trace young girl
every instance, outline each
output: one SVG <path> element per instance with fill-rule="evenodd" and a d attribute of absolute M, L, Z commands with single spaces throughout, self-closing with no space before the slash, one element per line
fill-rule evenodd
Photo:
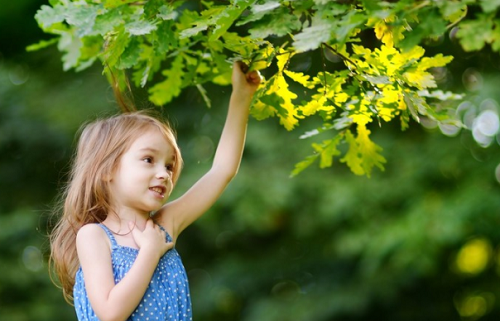
<path fill-rule="evenodd" d="M 230 100 L 228 114 L 211 169 L 190 189 L 182 197 L 170 202 L 166 202 L 179 176 L 182 164 L 182 158 L 171 129 L 165 124 L 141 112 L 124 114 L 92 123 L 85 127 L 80 137 L 69 183 L 64 194 L 63 215 L 51 236 L 51 259 L 67 300 L 73 299 L 78 320 L 192 320 L 191 303 L 186 273 L 180 258 L 174 246 L 179 234 L 206 211 L 217 199 L 238 170 L 243 149 L 250 103 L 260 81 L 260 77 L 256 72 L 242 73 L 242 64 L 236 63 L 233 67 L 232 81 L 233 91 Z"/>

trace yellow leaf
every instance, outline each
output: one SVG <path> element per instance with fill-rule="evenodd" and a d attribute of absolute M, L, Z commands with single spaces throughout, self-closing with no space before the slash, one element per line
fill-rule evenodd
<path fill-rule="evenodd" d="M 393 47 L 385 46 L 387 45 L 383 45 L 379 48 L 375 49 L 375 53 L 378 57 L 379 62 L 386 68 L 385 75 L 389 76 L 393 76 L 398 69 L 406 62 L 402 57 L 397 49 Z"/>
<path fill-rule="evenodd" d="M 275 93 L 284 100 L 281 106 L 286 112 L 286 116 L 279 112 L 280 123 L 288 130 L 292 130 L 298 123 L 298 118 L 301 117 L 297 114 L 297 110 L 292 102 L 292 100 L 297 98 L 297 95 L 288 89 L 288 84 L 285 79 L 282 75 L 276 75 L 274 82 L 274 88 L 276 89 Z"/>
<path fill-rule="evenodd" d="M 382 88 L 382 96 L 379 100 L 381 103 L 386 104 L 390 104 L 398 102 L 402 96 L 401 91 L 395 88 L 391 85 L 387 85 Z"/>
<path fill-rule="evenodd" d="M 267 68 L 268 64 L 266 61 L 262 60 L 260 61 L 256 61 L 251 64 L 249 68 L 250 71 L 256 71 L 261 70 Z"/>
<path fill-rule="evenodd" d="M 304 116 L 309 116 L 313 115 L 318 111 L 325 111 L 330 112 L 334 111 L 334 107 L 332 106 L 327 106 L 324 104 L 328 101 L 327 100 L 325 96 L 321 96 L 319 99 L 315 99 L 314 97 L 305 105 L 300 108 L 301 111 Z"/>
<path fill-rule="evenodd" d="M 277 87 L 276 93 L 286 101 L 290 101 L 297 98 L 297 95 L 289 90 L 288 88 L 288 84 L 283 76 L 282 76 L 277 75 L 276 78 L 275 82 Z"/>
<path fill-rule="evenodd" d="M 364 126 L 358 125 L 357 128 L 358 135 L 357 140 L 362 157 L 363 161 L 363 167 L 368 177 L 370 176 L 371 170 L 376 165 L 379 169 L 384 170 L 383 164 L 387 162 L 384 157 L 378 153 L 382 151 L 382 148 L 371 141 L 369 137 L 370 131 Z"/>
<path fill-rule="evenodd" d="M 383 106 L 379 106 L 378 109 L 378 116 L 382 118 L 384 121 L 388 122 L 392 120 L 395 114 L 394 111 L 394 109 L 385 107 Z"/>
<path fill-rule="evenodd" d="M 347 152 L 344 157 L 340 159 L 341 162 L 345 162 L 354 174 L 359 175 L 364 175 L 365 171 L 361 165 L 362 160 L 358 151 L 358 145 L 355 138 L 348 129 L 345 134 L 345 141 L 349 144 L 349 148 Z"/>
<path fill-rule="evenodd" d="M 343 92 L 340 92 L 334 96 L 334 100 L 337 105 L 341 105 L 341 104 L 346 102 L 349 97 L 349 95 Z"/>
<path fill-rule="evenodd" d="M 372 53 L 369 49 L 362 46 L 353 44 L 352 47 L 354 53 L 361 56 L 367 56 L 367 57 L 371 55 Z"/>
<path fill-rule="evenodd" d="M 280 49 L 276 57 L 277 59 L 277 64 L 279 72 L 283 72 L 284 68 L 287 63 L 291 58 L 294 55 L 290 52 L 288 52 L 282 49 Z"/>
<path fill-rule="evenodd" d="M 424 57 L 419 64 L 419 69 L 422 70 L 426 70 L 430 68 L 436 67 L 440 67 L 444 66 L 450 62 L 454 58 L 451 56 L 444 56 L 441 54 L 437 54 L 436 56 L 432 57 Z"/>
<path fill-rule="evenodd" d="M 293 104 L 287 103 L 286 102 L 281 106 L 287 111 L 286 115 L 283 115 L 279 114 L 280 122 L 288 131 L 292 130 L 298 123 L 298 119 L 297 110 L 295 109 Z"/>
<path fill-rule="evenodd" d="M 352 120 L 355 123 L 359 125 L 357 126 L 364 126 L 368 123 L 371 122 L 371 118 L 369 114 L 365 113 L 358 113 L 349 116 Z"/>
<path fill-rule="evenodd" d="M 390 23 L 396 20 L 394 14 L 384 19 L 380 19 L 372 18 L 368 20 L 367 25 L 374 27 L 375 34 L 377 39 L 381 40 L 384 44 L 390 47 L 404 38 L 403 32 L 405 31 L 404 26 L 391 25 Z"/>
<path fill-rule="evenodd" d="M 277 112 L 275 108 L 258 100 L 252 105 L 251 114 L 255 119 L 259 120 L 263 120 L 269 117 L 275 116 Z"/>
<path fill-rule="evenodd" d="M 415 59 L 415 60 L 419 59 L 424 55 L 425 51 L 425 49 L 419 46 L 415 46 L 410 49 L 410 50 L 405 52 L 400 55 L 402 55 L 404 60 L 409 61 Z"/>
<path fill-rule="evenodd" d="M 359 125 L 358 123 L 357 130 L 358 136 L 355 138 L 349 130 L 346 131 L 345 138 L 346 142 L 349 144 L 349 148 L 345 156 L 340 161 L 345 163 L 350 167 L 351 171 L 357 175 L 366 175 L 370 177 L 373 167 L 376 166 L 380 169 L 385 170 L 383 165 L 386 161 L 385 158 L 378 153 L 383 149 L 371 141 L 369 137 L 370 132 L 365 125 Z"/>
<path fill-rule="evenodd" d="M 309 80 L 310 76 L 309 75 L 305 75 L 301 72 L 295 72 L 287 70 L 284 70 L 284 73 L 292 79 L 305 87 L 311 89 L 315 87 L 315 83 Z"/>
<path fill-rule="evenodd" d="M 415 70 L 413 71 L 405 72 L 403 75 L 407 83 L 420 89 L 421 90 L 425 88 L 432 88 L 437 87 L 436 83 L 433 76 L 429 73 L 424 71 L 419 70 Z"/>

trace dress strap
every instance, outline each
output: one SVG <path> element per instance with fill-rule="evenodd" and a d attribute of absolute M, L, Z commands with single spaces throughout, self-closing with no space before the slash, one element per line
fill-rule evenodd
<path fill-rule="evenodd" d="M 168 242 L 172 242 L 172 237 L 170 235 L 162 225 L 156 223 L 160 228 L 160 229 L 166 233 L 166 241 Z"/>
<path fill-rule="evenodd" d="M 105 232 L 109 238 L 111 242 L 112 246 L 112 248 L 114 248 L 118 247 L 118 245 L 115 238 L 113 234 L 104 224 L 100 223 L 99 225 Z"/>

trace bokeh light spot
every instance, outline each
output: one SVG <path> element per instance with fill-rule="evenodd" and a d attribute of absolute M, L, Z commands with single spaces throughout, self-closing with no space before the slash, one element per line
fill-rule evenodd
<path fill-rule="evenodd" d="M 11 82 L 13 84 L 17 86 L 26 83 L 29 79 L 30 75 L 30 71 L 28 66 L 24 64 L 22 64 L 16 66 L 10 70 L 8 75 Z"/>
<path fill-rule="evenodd" d="M 454 124 L 448 123 L 439 123 L 439 128 L 442 133 L 447 136 L 453 137 L 456 136 L 460 132 L 461 128 L 458 126 Z"/>
<path fill-rule="evenodd" d="M 294 300 L 300 295 L 301 291 L 300 287 L 295 281 L 287 280 L 278 283 L 274 285 L 270 293 L 274 296 L 284 300 Z"/>
<path fill-rule="evenodd" d="M 495 170 L 495 175 L 497 182 L 499 182 L 500 184 L 500 164 L 498 164 Z M 499 265 L 500 263 L 500 256 L 499 258 Z"/>
<path fill-rule="evenodd" d="M 37 247 L 33 246 L 27 246 L 24 250 L 22 254 L 22 261 L 24 265 L 27 269 L 31 271 L 36 272 L 42 269 L 43 267 L 43 257 L 41 252 Z"/>
<path fill-rule="evenodd" d="M 486 239 L 482 238 L 476 238 L 466 243 L 460 250 L 457 255 L 456 260 L 456 266 L 459 272 L 466 274 L 471 274 L 475 275 L 481 273 L 485 269 L 491 258 L 491 253 L 492 251 L 490 242 Z"/>
<path fill-rule="evenodd" d="M 213 155 L 215 148 L 213 141 L 207 136 L 199 136 L 190 141 L 190 146 L 189 146 L 193 154 L 197 161 L 203 163 L 211 159 Z"/>
<path fill-rule="evenodd" d="M 484 135 L 489 136 L 495 136 L 499 129 L 499 119 L 497 113 L 491 110 L 486 110 L 481 112 L 474 123 L 474 127 L 477 127 L 480 132 Z"/>
<path fill-rule="evenodd" d="M 454 299 L 456 308 L 461 317 L 466 318 L 473 320 L 476 320 L 482 317 L 489 312 L 494 305 L 495 301 L 495 297 L 494 294 L 487 292 L 475 293 L 469 293 L 460 295 L 456 295 Z"/>
<path fill-rule="evenodd" d="M 480 72 L 479 72 L 474 68 L 467 68 L 462 75 L 462 80 L 463 84 L 467 90 L 472 91 L 477 91 L 481 89 L 483 85 L 483 78 Z"/>

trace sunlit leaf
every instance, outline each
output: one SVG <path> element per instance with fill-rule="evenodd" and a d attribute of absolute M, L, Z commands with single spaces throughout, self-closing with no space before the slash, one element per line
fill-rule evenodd
<path fill-rule="evenodd" d="M 47 40 L 43 40 L 35 44 L 30 45 L 25 49 L 28 51 L 35 51 L 52 45 L 57 43 L 59 39 L 57 38 L 52 38 L 54 39 Z"/>
<path fill-rule="evenodd" d="M 62 6 L 58 5 L 54 7 L 51 7 L 46 5 L 42 5 L 35 15 L 35 18 L 40 26 L 45 29 L 51 26 L 56 23 L 63 22 L 65 19 L 65 11 L 66 9 Z"/>
<path fill-rule="evenodd" d="M 184 73 L 183 68 L 184 66 L 182 56 L 178 55 L 172 63 L 171 67 L 162 73 L 166 79 L 158 83 L 152 87 L 149 91 L 150 95 L 150 99 L 154 104 L 159 106 L 164 105 L 168 103 L 175 97 L 179 95 L 181 91 L 182 77 Z"/>

